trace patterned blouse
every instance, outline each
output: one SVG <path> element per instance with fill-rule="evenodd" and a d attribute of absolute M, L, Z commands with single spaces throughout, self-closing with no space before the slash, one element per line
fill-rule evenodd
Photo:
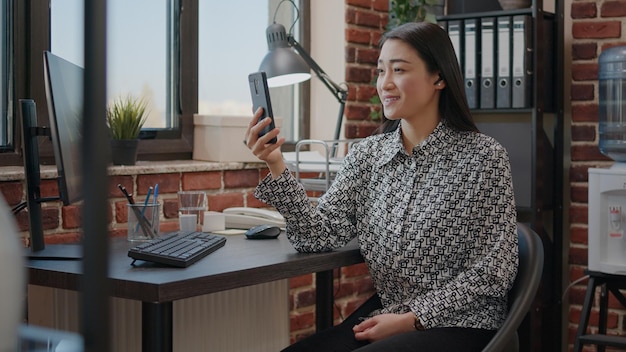
<path fill-rule="evenodd" d="M 329 251 L 343 246 L 356 237 L 383 307 L 379 313 L 405 313 L 411 311 L 418 315 L 425 328 L 457 326 L 496 330 L 504 321 L 507 310 L 507 292 L 516 276 L 518 261 L 516 215 L 509 160 L 505 149 L 491 137 L 476 132 L 458 132 L 440 123 L 430 136 L 408 154 L 403 147 L 400 128 L 392 132 L 368 137 L 352 147 L 329 190 L 320 198 L 317 206 L 310 202 L 305 191 L 288 170 L 275 179 L 269 175 L 258 186 L 254 196 L 275 207 L 286 218 L 288 238 L 297 250 L 303 252 Z"/>

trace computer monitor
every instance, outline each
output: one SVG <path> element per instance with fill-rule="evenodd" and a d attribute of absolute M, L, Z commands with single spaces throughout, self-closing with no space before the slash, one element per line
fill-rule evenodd
<path fill-rule="evenodd" d="M 45 245 L 42 221 L 41 203 L 46 201 L 61 200 L 65 206 L 74 203 L 82 199 L 81 155 L 81 139 L 83 108 L 83 68 L 47 51 L 44 54 L 44 78 L 49 116 L 49 127 L 37 126 L 36 108 L 34 100 L 20 99 L 20 107 L 22 115 L 23 145 L 24 162 L 27 187 L 27 204 L 29 215 L 31 246 L 28 256 L 32 258 L 45 259 L 82 259 L 82 246 L 75 244 L 67 245 L 63 244 Z M 51 136 L 55 161 L 57 167 L 59 196 L 50 198 L 42 198 L 40 192 L 39 154 L 37 136 Z"/>
<path fill-rule="evenodd" d="M 60 198 L 66 206 L 82 199 L 81 154 L 83 103 L 83 68 L 46 51 L 44 55 L 44 75 L 51 136 L 59 180 L 59 188 Z"/>

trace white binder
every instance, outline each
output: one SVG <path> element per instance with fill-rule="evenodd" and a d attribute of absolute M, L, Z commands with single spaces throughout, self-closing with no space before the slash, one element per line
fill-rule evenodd
<path fill-rule="evenodd" d="M 465 88 L 468 104 L 470 109 L 474 109 L 478 108 L 478 93 L 477 70 L 477 48 L 476 43 L 477 19 L 466 19 L 464 22 L 464 37 L 465 41 L 464 60 Z"/>
<path fill-rule="evenodd" d="M 461 50 L 461 21 L 457 20 L 448 21 L 447 31 L 453 46 L 460 66 L 461 64 L 461 59 L 462 55 Z"/>
<path fill-rule="evenodd" d="M 511 33 L 511 16 L 498 17 L 497 24 L 498 31 L 497 32 L 498 39 L 497 40 L 498 53 L 497 58 L 497 77 L 496 100 L 496 108 L 511 108 L 511 42 L 512 38 Z"/>
<path fill-rule="evenodd" d="M 491 109 L 495 108 L 495 40 L 495 18 L 491 17 L 486 17 L 481 19 L 481 62 L 480 109 Z"/>
<path fill-rule="evenodd" d="M 532 75 L 533 71 L 532 66 L 532 25 L 530 16 L 526 15 L 518 15 L 513 17 L 513 50 L 512 83 L 512 108 L 527 108 L 531 106 L 531 97 Z"/>

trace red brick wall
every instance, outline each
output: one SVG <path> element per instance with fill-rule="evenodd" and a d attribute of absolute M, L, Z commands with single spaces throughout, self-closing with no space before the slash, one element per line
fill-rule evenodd
<path fill-rule="evenodd" d="M 598 59 L 603 50 L 613 46 L 626 45 L 626 1 L 571 1 L 571 28 L 565 28 L 566 32 L 571 31 L 572 36 L 571 49 L 572 56 L 571 77 L 571 90 L 569 94 L 571 101 L 571 165 L 569 174 L 571 191 L 570 190 L 571 205 L 569 211 L 570 224 L 569 269 L 570 281 L 573 282 L 583 276 L 583 271 L 587 265 L 588 236 L 587 219 L 588 187 L 588 167 L 606 167 L 611 165 L 612 161 L 601 154 L 598 148 Z M 570 289 L 569 308 L 569 339 L 570 349 L 573 344 L 580 315 L 580 311 L 586 288 L 586 281 L 582 281 Z M 626 335 L 626 311 L 612 296 L 609 302 L 609 311 L 608 328 L 610 334 Z M 592 312 L 590 323 L 591 331 L 597 331 L 598 313 L 596 305 Z M 584 351 L 595 351 L 591 346 L 586 346 Z"/>
<path fill-rule="evenodd" d="M 346 66 L 345 79 L 349 87 L 349 93 L 345 113 L 345 138 L 360 138 L 368 136 L 379 126 L 380 121 L 373 121 L 370 117 L 370 113 L 375 110 L 380 110 L 380 104 L 373 104 L 369 101 L 377 92 L 374 84 L 375 72 L 378 56 L 378 42 L 385 29 L 388 19 L 389 0 L 346 0 L 346 28 L 345 32 L 346 44 Z"/>

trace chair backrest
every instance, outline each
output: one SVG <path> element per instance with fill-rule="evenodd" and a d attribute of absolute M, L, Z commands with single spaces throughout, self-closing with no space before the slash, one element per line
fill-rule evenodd
<path fill-rule="evenodd" d="M 509 305 L 509 311 L 506 319 L 504 323 L 490 342 L 483 350 L 483 352 L 516 351 L 519 349 L 517 330 L 526 315 L 530 309 L 540 283 L 542 275 L 544 260 L 544 253 L 542 241 L 538 234 L 528 226 L 522 223 L 517 223 L 519 258 L 518 272 L 513 285 L 508 295 Z"/>

